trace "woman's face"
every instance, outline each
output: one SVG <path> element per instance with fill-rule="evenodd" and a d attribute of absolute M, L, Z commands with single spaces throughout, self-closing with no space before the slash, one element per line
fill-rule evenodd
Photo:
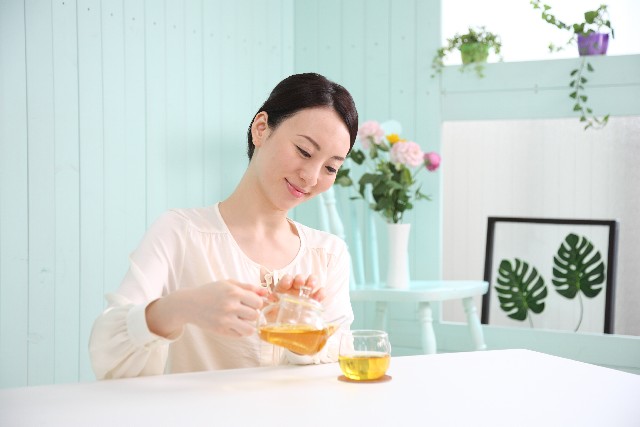
<path fill-rule="evenodd" d="M 337 171 L 343 163 L 350 147 L 350 136 L 346 126 L 336 112 L 329 108 L 309 108 L 301 111 L 286 119 L 273 131 L 267 124 L 267 115 L 263 112 L 258 114 L 252 126 L 254 144 L 256 148 L 252 162 L 255 160 L 259 178 L 258 182 L 267 198 L 279 209 L 288 210 L 330 188 L 334 183 Z"/>

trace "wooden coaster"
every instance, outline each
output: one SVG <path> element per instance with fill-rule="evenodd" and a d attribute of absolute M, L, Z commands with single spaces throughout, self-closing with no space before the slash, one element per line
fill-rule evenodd
<path fill-rule="evenodd" d="M 385 374 L 385 375 L 377 379 L 369 380 L 354 380 L 349 378 L 344 375 L 342 375 L 338 376 L 338 380 L 345 382 L 354 383 L 377 383 L 390 381 L 393 378 L 390 376 Z"/>

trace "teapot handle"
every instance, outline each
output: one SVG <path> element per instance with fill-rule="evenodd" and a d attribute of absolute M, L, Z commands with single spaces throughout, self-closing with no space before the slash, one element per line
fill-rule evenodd
<path fill-rule="evenodd" d="M 277 302 L 273 302 L 262 308 L 259 312 L 258 323 L 258 328 L 259 326 L 275 322 L 278 314 L 279 309 L 279 305 Z"/>

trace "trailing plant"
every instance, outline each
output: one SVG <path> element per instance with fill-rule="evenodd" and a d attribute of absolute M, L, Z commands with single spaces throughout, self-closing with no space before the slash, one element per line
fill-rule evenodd
<path fill-rule="evenodd" d="M 535 10 L 541 10 L 541 16 L 543 20 L 561 30 L 569 31 L 572 35 L 564 46 L 556 46 L 552 43 L 548 44 L 550 52 L 555 52 L 563 50 L 565 46 L 577 42 L 578 36 L 586 37 L 595 33 L 610 33 L 614 39 L 614 30 L 609 19 L 607 5 L 602 4 L 596 9 L 584 13 L 584 21 L 572 24 L 568 24 L 560 20 L 550 12 L 551 6 L 542 3 L 538 0 L 529 0 Z M 592 109 L 587 106 L 588 97 L 585 93 L 585 84 L 589 81 L 585 76 L 585 70 L 592 73 L 595 69 L 586 59 L 586 52 L 580 52 L 582 58 L 579 66 L 570 72 L 570 85 L 571 91 L 569 95 L 575 102 L 572 110 L 580 113 L 580 121 L 585 123 L 584 129 L 594 128 L 599 129 L 605 126 L 608 122 L 610 114 L 607 114 L 600 118 L 594 115 Z"/>
<path fill-rule="evenodd" d="M 585 93 L 585 84 L 589 81 L 585 76 L 585 72 L 594 72 L 593 66 L 582 57 L 579 67 L 571 71 L 570 76 L 571 76 L 570 87 L 572 90 L 569 95 L 575 102 L 573 111 L 580 113 L 580 121 L 585 123 L 584 129 L 592 128 L 599 129 L 605 126 L 608 122 L 610 114 L 606 114 L 600 118 L 593 114 L 593 109 L 587 106 L 588 97 Z"/>
<path fill-rule="evenodd" d="M 487 31 L 485 26 L 475 28 L 469 27 L 468 32 L 462 35 L 457 33 L 451 38 L 447 39 L 447 45 L 438 49 L 432 61 L 432 68 L 439 74 L 444 66 L 444 60 L 447 55 L 458 49 L 461 53 L 463 65 L 460 70 L 465 71 L 469 66 L 473 65 L 476 72 L 479 77 L 483 77 L 484 64 L 486 61 L 491 48 L 497 56 L 499 55 L 502 47 L 501 40 L 499 36 Z"/>
<path fill-rule="evenodd" d="M 534 9 L 541 10 L 541 16 L 543 20 L 559 29 L 571 32 L 572 34 L 566 45 L 575 43 L 578 35 L 587 36 L 594 33 L 603 33 L 608 32 L 614 37 L 614 30 L 609 19 L 607 5 L 602 4 L 595 10 L 584 12 L 584 21 L 572 24 L 568 24 L 559 20 L 556 16 L 549 12 L 552 7 L 546 4 L 541 4 L 540 0 L 529 0 Z M 564 46 L 556 46 L 551 42 L 548 49 L 552 52 L 556 52 L 564 49 Z M 606 28 L 609 31 L 602 31 Z"/>

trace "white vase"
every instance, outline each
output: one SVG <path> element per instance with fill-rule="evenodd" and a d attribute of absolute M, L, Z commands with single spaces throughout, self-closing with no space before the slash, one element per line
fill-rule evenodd
<path fill-rule="evenodd" d="M 386 284 L 388 288 L 399 289 L 405 289 L 409 287 L 409 269 L 408 246 L 410 228 L 411 224 L 399 224 L 387 223 L 387 230 L 388 240 L 387 257 L 388 261 L 387 270 L 387 277 Z"/>

